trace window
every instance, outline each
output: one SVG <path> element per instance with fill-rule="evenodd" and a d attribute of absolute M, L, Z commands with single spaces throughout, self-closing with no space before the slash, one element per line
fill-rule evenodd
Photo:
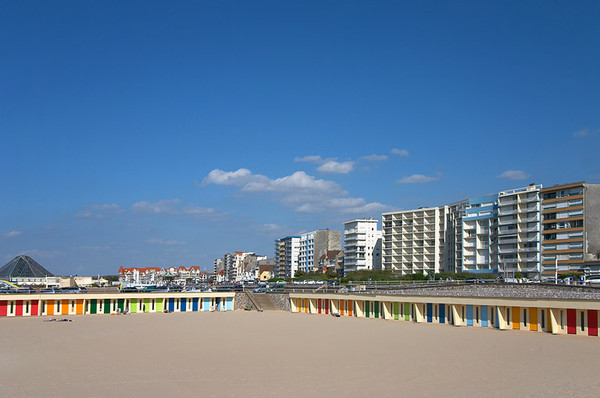
<path fill-rule="evenodd" d="M 581 331 L 584 331 L 585 329 L 585 314 L 582 310 L 580 313 L 580 327 Z"/>
<path fill-rule="evenodd" d="M 527 327 L 528 322 L 527 321 L 527 309 L 523 309 L 523 323 L 524 327 Z"/>
<path fill-rule="evenodd" d="M 577 187 L 579 188 L 573 188 L 569 190 L 569 195 L 573 196 L 576 195 L 582 195 L 583 193 L 583 188 L 581 187 Z"/>

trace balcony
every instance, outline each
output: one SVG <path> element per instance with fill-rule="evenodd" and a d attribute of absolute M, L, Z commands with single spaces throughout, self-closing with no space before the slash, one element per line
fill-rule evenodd
<path fill-rule="evenodd" d="M 533 215 L 523 216 L 519 216 L 518 219 L 518 223 L 537 222 L 539 222 L 539 218 L 535 214 Z"/>
<path fill-rule="evenodd" d="M 499 229 L 498 227 L 498 235 L 517 234 L 517 229 L 515 228 L 500 227 Z"/>
<path fill-rule="evenodd" d="M 539 200 L 539 196 L 537 195 L 528 195 L 520 194 L 518 200 L 521 203 L 525 203 L 538 202 Z"/>
<path fill-rule="evenodd" d="M 536 226 L 523 227 L 519 226 L 518 229 L 518 233 L 538 232 L 540 231 L 540 228 L 538 224 L 534 225 Z"/>
<path fill-rule="evenodd" d="M 503 209 L 499 209 L 498 211 L 498 215 L 500 216 L 509 215 L 513 215 L 517 213 L 517 210 L 512 208 L 507 208 Z"/>
<path fill-rule="evenodd" d="M 514 196 L 510 197 L 499 197 L 498 204 L 499 208 L 501 206 L 513 205 L 517 204 L 517 198 Z"/>
<path fill-rule="evenodd" d="M 498 226 L 503 226 L 515 224 L 517 223 L 517 218 L 515 217 L 513 217 L 509 219 L 498 219 Z"/>

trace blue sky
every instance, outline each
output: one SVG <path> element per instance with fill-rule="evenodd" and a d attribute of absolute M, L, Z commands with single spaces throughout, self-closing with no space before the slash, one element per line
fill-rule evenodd
<path fill-rule="evenodd" d="M 380 218 L 383 211 L 440 205 L 535 183 L 547 185 L 577 181 L 600 182 L 600 167 L 596 157 L 600 146 L 600 3 L 596 1 L 459 2 L 287 1 L 165 2 L 145 1 L 27 1 L 0 4 L 0 265 L 25 252 L 58 274 L 112 274 L 122 266 L 198 265 L 210 269 L 214 259 L 232 251 L 251 251 L 272 256 L 275 238 L 321 228 L 342 229 L 344 221 L 362 217 Z"/>

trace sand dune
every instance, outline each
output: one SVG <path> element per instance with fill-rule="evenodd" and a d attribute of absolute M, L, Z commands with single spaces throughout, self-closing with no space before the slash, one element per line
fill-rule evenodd
<path fill-rule="evenodd" d="M 600 397 L 600 379 L 597 375 L 600 341 L 597 337 L 574 336 L 412 323 L 407 322 L 270 312 L 239 312 L 222 313 L 192 313 L 71 316 L 72 322 L 43 322 L 50 317 L 12 318 L 1 319 L 0 397 L 127 397 L 201 396 L 205 397 L 254 396 L 320 397 L 399 396 L 414 397 L 437 396 L 452 397 L 475 396 L 571 396 Z"/>

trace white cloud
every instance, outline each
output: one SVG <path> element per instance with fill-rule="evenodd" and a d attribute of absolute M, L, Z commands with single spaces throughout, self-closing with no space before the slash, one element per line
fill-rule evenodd
<path fill-rule="evenodd" d="M 407 150 L 403 149 L 401 149 L 393 148 L 390 152 L 395 155 L 397 155 L 403 157 L 407 157 L 409 156 L 409 152 Z"/>
<path fill-rule="evenodd" d="M 160 200 L 157 202 L 140 201 L 133 204 L 132 209 L 137 212 L 153 214 L 172 214 L 175 212 L 174 207 L 180 203 L 180 199 L 166 199 L 164 200 Z"/>
<path fill-rule="evenodd" d="M 353 161 L 348 161 L 338 162 L 336 158 L 324 158 L 318 155 L 311 155 L 302 157 L 297 157 L 293 160 L 296 162 L 306 162 L 315 163 L 321 165 L 316 170 L 322 173 L 341 174 L 347 174 L 353 171 L 355 162 Z"/>
<path fill-rule="evenodd" d="M 19 231 L 12 231 L 8 232 L 1 235 L 5 238 L 13 238 L 17 237 L 21 235 L 21 232 Z"/>
<path fill-rule="evenodd" d="M 112 203 L 114 204 L 92 205 L 86 206 L 84 209 L 76 214 L 76 217 L 81 218 L 85 218 L 102 219 L 115 214 L 119 214 L 123 212 L 119 205 Z"/>
<path fill-rule="evenodd" d="M 176 198 L 174 199 L 166 199 L 155 202 L 142 201 L 134 203 L 132 206 L 133 211 L 146 214 L 165 215 L 193 215 L 200 216 L 214 214 L 214 209 L 210 208 L 190 206 L 179 208 L 180 200 Z"/>
<path fill-rule="evenodd" d="M 573 137 L 580 138 L 582 138 L 596 135 L 597 131 L 593 131 L 587 128 L 580 130 L 573 133 Z"/>
<path fill-rule="evenodd" d="M 185 245 L 187 244 L 187 242 L 175 240 L 167 240 L 159 238 L 152 238 L 154 239 L 149 239 L 145 242 L 156 245 L 172 246 Z"/>
<path fill-rule="evenodd" d="M 302 157 L 297 157 L 293 160 L 296 162 L 302 162 L 319 163 L 317 164 L 323 163 L 329 160 L 334 160 L 332 159 L 325 159 L 318 155 L 310 155 Z"/>
<path fill-rule="evenodd" d="M 524 171 L 518 170 L 506 170 L 496 178 L 500 178 L 512 180 L 524 180 L 529 178 L 530 176 L 526 173 Z"/>
<path fill-rule="evenodd" d="M 323 164 L 316 169 L 323 173 L 346 174 L 350 173 L 354 167 L 354 162 L 350 161 L 341 162 L 333 161 L 328 161 Z"/>
<path fill-rule="evenodd" d="M 306 213 L 312 213 L 329 212 L 333 211 L 345 214 L 357 214 L 365 216 L 386 211 L 390 211 L 394 209 L 389 206 L 376 202 L 367 203 L 363 198 L 331 198 L 323 201 L 308 203 L 304 203 L 295 209 L 297 212 Z"/>
<path fill-rule="evenodd" d="M 414 174 L 410 176 L 397 180 L 396 182 L 402 184 L 425 183 L 427 183 L 437 181 L 442 177 L 439 173 L 435 176 L 428 176 L 420 174 Z"/>
<path fill-rule="evenodd" d="M 252 193 L 257 194 L 261 193 L 274 195 L 272 200 L 282 202 L 298 212 L 305 213 L 335 212 L 353 214 L 370 214 L 392 209 L 388 206 L 377 202 L 368 203 L 362 198 L 352 198 L 347 196 L 348 192 L 342 189 L 340 185 L 330 180 L 318 179 L 301 171 L 297 171 L 291 175 L 275 179 L 270 179 L 265 176 L 246 173 L 244 180 L 237 178 L 236 183 L 242 193 Z M 232 185 L 230 178 L 208 178 L 212 176 L 239 175 L 239 172 L 227 172 L 220 170 L 214 170 L 204 179 L 206 183 L 213 183 L 219 185 Z"/>
<path fill-rule="evenodd" d="M 365 156 L 364 156 L 359 159 L 370 161 L 383 161 L 388 160 L 388 156 L 387 155 L 383 155 L 371 154 L 373 155 Z"/>
<path fill-rule="evenodd" d="M 320 179 L 316 179 L 302 171 L 297 171 L 291 175 L 276 179 L 271 179 L 261 175 L 255 175 L 254 181 L 249 182 L 242 186 L 241 192 L 271 192 L 283 194 L 290 200 L 294 202 L 294 197 L 300 198 L 306 196 L 329 194 L 339 195 L 345 193 L 336 182 Z"/>
<path fill-rule="evenodd" d="M 254 180 L 259 179 L 263 179 L 264 177 L 260 175 L 254 175 L 247 169 L 241 168 L 233 172 L 226 172 L 219 169 L 215 169 L 210 172 L 207 177 L 204 178 L 202 184 L 204 186 L 210 184 L 224 185 L 235 186 L 242 186 Z"/>

